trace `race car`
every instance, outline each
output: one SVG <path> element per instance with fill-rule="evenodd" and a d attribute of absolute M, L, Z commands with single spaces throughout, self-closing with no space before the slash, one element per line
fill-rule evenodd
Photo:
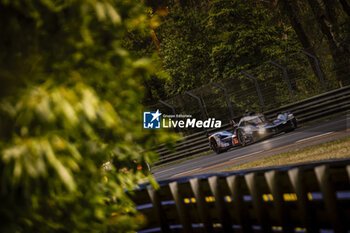
<path fill-rule="evenodd" d="M 273 122 L 273 123 L 277 129 L 277 133 L 282 132 L 288 132 L 292 131 L 297 128 L 297 120 L 294 115 L 290 112 L 285 112 L 277 115 L 277 117 Z"/>
<path fill-rule="evenodd" d="M 291 112 L 285 112 L 277 115 L 277 118 L 271 122 L 266 120 L 263 114 L 252 114 L 241 118 L 238 124 L 233 123 L 233 133 L 226 131 L 217 132 L 209 137 L 209 141 L 210 147 L 214 152 L 219 153 L 226 151 L 231 148 L 235 146 L 244 146 L 274 135 L 283 132 L 288 132 L 294 130 L 297 126 L 297 120 Z"/>
<path fill-rule="evenodd" d="M 234 130 L 235 134 L 241 145 L 245 145 L 248 143 L 252 143 L 260 140 L 264 138 L 270 137 L 276 134 L 283 132 L 288 132 L 294 130 L 297 126 L 297 122 L 295 116 L 290 112 L 286 112 L 278 114 L 276 119 L 271 122 L 266 120 L 263 114 L 255 114 L 250 116 L 246 116 L 240 119 L 239 123 L 234 126 Z"/>
<path fill-rule="evenodd" d="M 226 131 L 223 131 L 215 133 L 209 137 L 209 144 L 211 149 L 218 154 L 222 152 L 226 151 L 231 148 L 235 146 L 239 146 L 240 144 L 238 139 L 237 139 L 236 135 L 230 132 Z"/>

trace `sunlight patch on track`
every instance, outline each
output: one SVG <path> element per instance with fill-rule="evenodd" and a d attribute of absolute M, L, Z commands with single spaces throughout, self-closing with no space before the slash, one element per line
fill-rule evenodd
<path fill-rule="evenodd" d="M 228 161 L 230 161 L 235 160 L 239 158 L 242 158 L 250 156 L 256 154 L 263 152 L 264 152 L 264 150 L 260 150 L 262 151 L 259 151 L 245 155 L 233 158 Z"/>
<path fill-rule="evenodd" d="M 305 138 L 297 141 L 295 142 L 300 142 L 309 140 L 315 138 L 324 136 L 329 134 L 334 133 L 334 131 L 330 131 L 332 132 L 329 132 L 322 134 L 311 137 Z"/>

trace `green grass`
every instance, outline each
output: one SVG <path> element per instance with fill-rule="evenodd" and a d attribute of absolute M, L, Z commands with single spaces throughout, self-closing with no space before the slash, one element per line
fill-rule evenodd
<path fill-rule="evenodd" d="M 307 147 L 286 152 L 274 155 L 249 162 L 230 167 L 221 171 L 227 171 L 265 167 L 285 165 L 292 164 L 308 162 L 313 161 L 317 161 L 333 159 L 337 159 L 350 158 L 350 136 L 349 136 L 329 142 L 323 144 L 312 146 Z"/>

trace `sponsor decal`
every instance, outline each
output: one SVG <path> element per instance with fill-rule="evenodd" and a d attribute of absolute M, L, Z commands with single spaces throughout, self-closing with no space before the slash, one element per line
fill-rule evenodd
<path fill-rule="evenodd" d="M 179 114 L 173 115 L 163 115 L 158 111 L 153 111 L 143 112 L 143 129 L 158 129 L 162 127 L 165 128 L 220 128 L 222 123 L 221 121 L 214 118 L 209 118 L 206 120 L 198 120 L 190 115 Z"/>

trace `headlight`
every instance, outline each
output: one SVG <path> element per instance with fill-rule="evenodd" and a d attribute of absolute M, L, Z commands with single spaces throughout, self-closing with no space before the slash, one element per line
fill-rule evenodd
<path fill-rule="evenodd" d="M 264 128 L 259 128 L 259 133 L 265 133 L 266 129 Z"/>
<path fill-rule="evenodd" d="M 294 118 L 294 115 L 292 114 L 288 114 L 287 119 L 288 120 Z"/>
<path fill-rule="evenodd" d="M 249 127 L 245 127 L 244 130 L 246 132 L 250 132 L 251 131 L 251 127 L 247 126 Z"/>

